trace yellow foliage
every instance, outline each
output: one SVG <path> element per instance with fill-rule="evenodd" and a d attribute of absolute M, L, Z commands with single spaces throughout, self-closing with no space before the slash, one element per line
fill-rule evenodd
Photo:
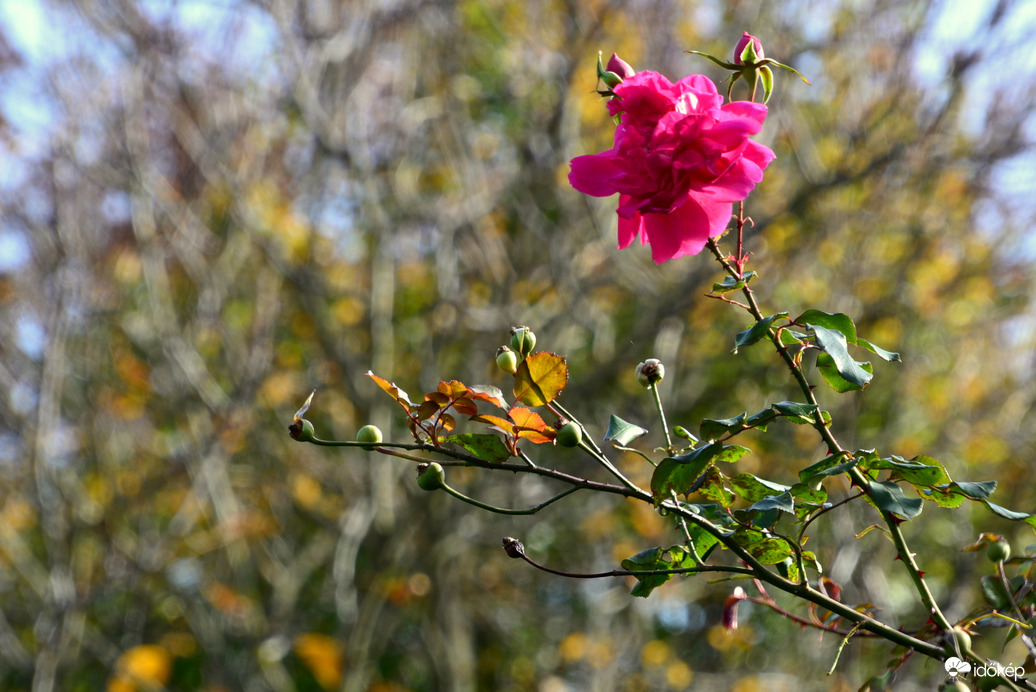
<path fill-rule="evenodd" d="M 318 633 L 302 633 L 295 638 L 293 648 L 296 654 L 310 670 L 319 684 L 324 688 L 329 690 L 338 688 L 341 682 L 343 671 L 343 658 L 340 644 L 334 638 Z"/>
<path fill-rule="evenodd" d="M 569 634 L 563 638 L 558 647 L 558 651 L 563 661 L 570 663 L 581 660 L 586 656 L 589 644 L 589 637 L 583 632 L 577 631 Z"/>
<path fill-rule="evenodd" d="M 707 635 L 707 641 L 713 648 L 723 652 L 730 651 L 746 651 L 751 649 L 753 645 L 752 641 L 755 636 L 751 628 L 743 624 L 736 630 L 731 632 L 719 623 L 709 628 Z"/>
<path fill-rule="evenodd" d="M 664 518 L 649 505 L 644 503 L 637 503 L 629 506 L 630 512 L 630 519 L 632 527 L 637 534 L 646 538 L 660 538 L 663 534 L 665 530 L 669 528 Z"/>
<path fill-rule="evenodd" d="M 641 659 L 643 667 L 657 667 L 666 663 L 672 656 L 672 652 L 668 643 L 662 640 L 651 640 L 643 645 L 641 649 Z"/>
<path fill-rule="evenodd" d="M 170 632 L 161 638 L 161 646 L 174 656 L 179 657 L 188 657 L 193 655 L 197 649 L 197 642 L 192 634 L 185 632 Z"/>
<path fill-rule="evenodd" d="M 602 668 L 608 665 L 612 660 L 614 656 L 613 642 L 608 638 L 603 639 L 595 639 L 591 640 L 587 653 L 587 657 L 591 666 L 595 668 Z"/>
<path fill-rule="evenodd" d="M 667 684 L 671 689 L 686 690 L 693 680 L 693 672 L 690 667 L 682 661 L 677 660 L 669 664 L 666 668 L 665 674 Z"/>
<path fill-rule="evenodd" d="M 335 301 L 332 305 L 330 310 L 330 314 L 336 325 L 343 326 L 354 326 L 360 323 L 365 314 L 365 306 L 363 302 L 355 297 L 344 297 Z"/>
<path fill-rule="evenodd" d="M 317 505 L 322 498 L 322 490 L 319 482 L 310 476 L 305 474 L 298 474 L 292 480 L 291 488 L 292 490 L 292 498 L 302 507 L 306 509 L 311 509 Z"/>
<path fill-rule="evenodd" d="M 134 647 L 122 653 L 115 664 L 115 674 L 109 680 L 107 688 L 108 692 L 146 692 L 163 688 L 168 682 L 171 674 L 172 658 L 169 652 L 160 645 L 143 644 Z"/>
<path fill-rule="evenodd" d="M 259 402 L 266 408 L 274 409 L 282 406 L 289 402 L 293 403 L 299 396 L 299 392 L 303 390 L 298 373 L 293 371 L 283 370 L 275 370 L 264 380 L 258 393 Z"/>
<path fill-rule="evenodd" d="M 11 496 L 5 499 L 3 508 L 0 512 L 0 531 L 7 533 L 15 533 L 34 526 L 36 522 L 36 510 L 20 496 Z"/>

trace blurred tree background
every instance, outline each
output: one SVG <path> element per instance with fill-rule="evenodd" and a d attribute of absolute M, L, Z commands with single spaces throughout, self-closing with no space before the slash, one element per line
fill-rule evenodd
<path fill-rule="evenodd" d="M 758 608 L 745 608 L 738 632 L 725 633 L 718 615 L 731 586 L 677 579 L 646 600 L 632 599 L 623 580 L 571 583 L 508 560 L 499 546 L 504 535 L 521 537 L 537 560 L 574 571 L 606 569 L 643 548 L 675 541 L 671 527 L 644 507 L 581 493 L 532 517 L 497 517 L 415 488 L 413 466 L 400 460 L 296 444 L 285 433 L 293 412 L 316 387 L 312 419 L 323 437 L 349 438 L 368 421 L 402 440 L 401 412 L 364 374 L 370 368 L 416 395 L 445 378 L 504 386 L 492 358 L 513 323 L 532 325 L 543 348 L 568 355 L 573 377 L 563 402 L 603 437 L 610 412 L 653 429 L 646 446 L 661 443 L 650 401 L 631 376 L 637 361 L 659 356 L 668 368 L 663 390 L 671 421 L 689 427 L 796 396 L 790 380 L 765 347 L 727 353 L 745 317 L 702 295 L 720 275 L 707 256 L 654 266 L 646 248 L 615 250 L 614 200 L 589 200 L 567 186 L 567 160 L 610 146 L 612 126 L 593 88 L 598 50 L 677 79 L 694 71 L 724 77 L 686 48 L 727 56 L 743 29 L 762 37 L 767 53 L 808 75 L 812 88 L 781 72 L 762 139 L 779 154 L 747 207 L 756 222 L 749 240 L 764 302 L 773 311 L 814 307 L 850 313 L 868 339 L 904 354 L 903 365 L 877 363 L 875 383 L 857 395 L 821 394 L 848 444 L 904 455 L 932 454 L 959 480 L 1000 480 L 996 502 L 1016 509 L 1033 510 L 1033 224 L 1033 14 L 1024 2 L 604 0 L 14 0 L 4 3 L 0 44 L 0 689 L 137 691 L 672 690 L 854 690 L 892 658 L 887 645 L 854 639 L 828 678 L 838 640 L 813 634 Z M 855 538 L 873 519 L 861 507 L 817 530 L 823 559 L 851 602 L 872 602 L 892 621 L 917 626 L 925 620 L 879 531 Z M 1005 531 L 1021 549 L 1033 536 L 986 513 L 927 508 L 907 529 L 938 598 L 959 618 L 976 604 L 984 557 L 958 552 L 981 530 Z M 808 432 L 779 425 L 743 441 L 754 450 L 741 469 L 788 477 L 825 454 Z M 535 479 L 453 473 L 450 480 L 481 499 L 521 507 L 550 491 Z M 941 669 L 913 659 L 902 670 L 896 690 L 933 689 Z M 548 463 L 596 473 L 576 452 L 536 448 Z M 651 471 L 633 456 L 618 461 L 637 479 Z"/>

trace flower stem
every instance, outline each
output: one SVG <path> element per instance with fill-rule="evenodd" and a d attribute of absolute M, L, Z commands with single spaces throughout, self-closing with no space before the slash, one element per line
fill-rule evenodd
<path fill-rule="evenodd" d="M 649 387 L 652 392 L 656 407 L 666 440 L 667 454 L 672 455 L 675 453 L 675 448 L 672 442 L 670 431 L 666 418 L 658 387 L 658 383 L 654 383 Z"/>

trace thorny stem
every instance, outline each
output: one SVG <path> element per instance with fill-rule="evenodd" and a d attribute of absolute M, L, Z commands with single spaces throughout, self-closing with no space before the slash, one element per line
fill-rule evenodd
<path fill-rule="evenodd" d="M 935 658 L 944 658 L 944 653 L 940 647 L 895 629 L 812 588 L 807 582 L 799 583 L 786 579 L 771 571 L 732 539 L 728 530 L 716 525 L 675 501 L 667 500 L 661 503 L 661 507 L 685 521 L 694 524 L 716 538 L 746 567 L 708 566 L 685 568 L 688 573 L 705 571 L 745 574 L 775 587 L 793 596 L 822 607 L 853 623 L 860 623 L 860 627 L 890 641 Z M 434 454 L 453 459 L 442 464 L 476 467 L 496 471 L 524 472 L 551 478 L 579 488 L 614 494 L 653 503 L 652 495 L 632 484 L 622 486 L 590 480 L 553 469 L 506 462 L 500 463 L 489 462 L 463 451 L 438 447 L 426 442 L 412 443 L 382 443 L 374 447 L 375 451 L 424 463 L 427 459 L 406 452 L 421 452 Z M 325 446 L 363 446 L 357 442 L 339 442 L 323 440 L 314 436 L 302 441 Z M 616 571 L 603 576 L 626 576 L 623 572 Z M 645 576 L 651 573 L 638 571 L 629 576 Z M 552 573 L 563 574 L 549 569 Z"/>
<path fill-rule="evenodd" d="M 901 521 L 890 512 L 879 509 L 900 559 L 907 567 L 909 575 L 922 601 L 935 623 L 945 631 L 953 627 L 937 604 L 907 544 L 899 525 Z M 793 377 L 809 403 L 820 409 L 812 387 L 806 379 L 802 369 L 782 342 L 776 330 L 770 327 L 769 337 L 776 350 L 789 369 Z M 743 261 L 735 258 L 736 267 L 724 256 L 715 239 L 709 239 L 707 245 L 728 274 L 739 281 L 743 279 Z M 828 447 L 831 454 L 848 454 L 836 439 L 822 416 L 818 414 L 814 427 Z M 741 289 L 749 305 L 749 312 L 757 322 L 765 319 L 751 288 L 747 284 Z M 857 468 L 851 468 L 848 473 L 853 482 L 865 493 L 869 493 L 870 481 Z M 740 233 L 744 223 L 742 204 L 738 213 L 737 222 L 739 234 L 738 241 L 738 258 L 742 258 Z"/>

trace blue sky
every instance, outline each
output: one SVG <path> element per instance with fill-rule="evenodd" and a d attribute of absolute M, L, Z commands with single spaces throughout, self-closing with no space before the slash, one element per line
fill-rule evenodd
<path fill-rule="evenodd" d="M 7 30 L 7 36 L 24 59 L 26 67 L 8 75 L 0 82 L 0 111 L 15 130 L 18 151 L 8 151 L 0 142 L 0 189 L 17 187 L 25 173 L 24 161 L 35 158 L 49 147 L 55 119 L 41 85 L 42 71 L 76 53 L 87 53 L 103 62 L 111 60 L 113 67 L 121 58 L 113 48 L 96 39 L 69 5 L 41 0 L 0 0 L 0 22 Z M 260 80 L 262 65 L 273 46 L 275 30 L 267 16 L 249 4 L 232 0 L 141 0 L 144 10 L 158 20 L 172 21 L 199 46 L 212 45 L 222 46 L 228 36 L 238 36 L 232 52 L 238 65 Z M 978 39 L 974 31 L 993 10 L 996 0 L 936 0 L 936 19 L 926 30 L 925 50 L 917 54 L 914 69 L 919 81 L 935 85 L 943 77 L 955 51 L 971 48 Z M 1017 0 L 1007 3 L 1009 19 L 1003 23 L 1006 29 L 991 49 L 1003 66 L 975 75 L 975 98 L 971 99 L 971 111 L 965 114 L 965 124 L 980 130 L 984 125 L 982 115 L 989 104 L 979 96 L 991 92 L 991 87 L 1020 74 L 1036 75 L 1036 52 L 1027 45 L 1036 33 L 1036 2 Z M 0 215 L 0 273 L 9 272 L 29 259 L 28 240 L 5 224 Z M 1028 199 L 1036 184 L 1031 155 L 1014 165 L 1006 166 L 997 179 L 1005 195 L 1023 194 Z M 824 24 L 821 14 L 816 15 L 818 28 Z M 198 50 L 199 59 L 204 59 L 205 50 Z M 1032 132 L 1036 139 L 1036 118 Z"/>

